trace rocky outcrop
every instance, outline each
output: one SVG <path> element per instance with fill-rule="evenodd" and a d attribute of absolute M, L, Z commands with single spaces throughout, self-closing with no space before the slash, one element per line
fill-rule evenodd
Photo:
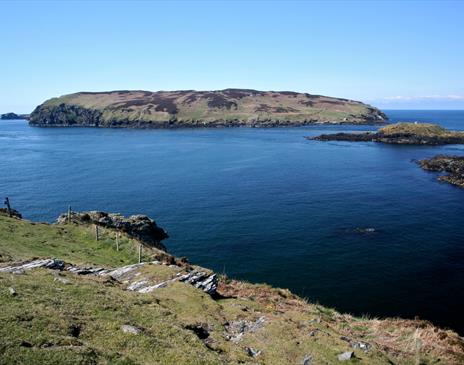
<path fill-rule="evenodd" d="M 10 210 L 9 210 L 6 208 L 0 208 L 0 215 L 4 215 L 9 216 L 20 219 L 22 219 L 22 216 L 19 211 L 15 210 L 17 209 L 10 208 Z"/>
<path fill-rule="evenodd" d="M 424 159 L 417 162 L 425 170 L 439 172 L 445 172 L 449 174 L 439 176 L 438 180 L 446 182 L 457 186 L 464 189 L 464 156 L 459 156 L 439 155 L 429 159 Z"/>
<path fill-rule="evenodd" d="M 0 117 L 1 120 L 25 120 L 29 119 L 29 115 L 27 114 L 18 114 L 10 112 L 10 113 L 1 114 Z"/>
<path fill-rule="evenodd" d="M 35 109 L 31 115 L 30 121 L 30 125 L 46 127 L 49 126 L 71 126 L 94 127 L 98 127 L 100 124 L 102 112 L 98 110 L 94 110 L 76 105 L 68 105 L 64 103 L 51 107 L 39 107 Z"/>
<path fill-rule="evenodd" d="M 120 214 L 109 213 L 98 211 L 89 211 L 87 212 L 71 212 L 60 215 L 56 222 L 59 224 L 71 223 L 82 224 L 95 224 L 102 227 L 118 230 L 125 233 L 129 236 L 138 240 L 147 245 L 166 251 L 166 247 L 160 242 L 169 237 L 166 231 L 162 228 L 157 226 L 156 222 L 145 215 L 133 215 L 129 217 L 125 217 Z"/>
<path fill-rule="evenodd" d="M 304 137 L 311 140 L 328 141 L 366 142 L 377 142 L 391 144 L 425 145 L 433 145 L 456 144 L 464 144 L 464 136 L 452 136 L 448 137 L 432 136 L 422 136 L 411 134 L 401 134 L 385 135 L 381 133 L 347 133 L 325 134 L 315 137 Z"/>
<path fill-rule="evenodd" d="M 400 123 L 382 128 L 377 132 L 355 133 L 346 133 L 324 134 L 314 137 L 304 137 L 309 140 L 328 141 L 366 142 L 377 142 L 391 144 L 424 145 L 464 144 L 464 133 L 449 131 L 436 125 L 426 124 L 404 123 Z"/>
<path fill-rule="evenodd" d="M 216 295 L 218 284 L 218 278 L 216 274 L 206 269 L 197 269 L 191 266 L 169 265 L 158 260 L 129 265 L 113 269 L 107 269 L 100 267 L 87 267 L 72 265 L 56 259 L 37 259 L 35 260 L 15 263 L 5 267 L 0 267 L 0 273 L 23 274 L 27 271 L 42 268 L 54 270 L 65 271 L 78 275 L 90 275 L 102 277 L 109 277 L 125 286 L 125 290 L 134 291 L 140 293 L 149 293 L 157 289 L 164 288 L 176 282 L 182 282 L 193 286 L 212 296 Z M 168 265 L 172 272 L 172 277 L 165 280 L 157 280 L 152 275 L 148 275 L 145 268 L 150 265 Z M 63 278 L 57 281 L 63 282 Z"/>
<path fill-rule="evenodd" d="M 126 128 L 185 128 L 208 127 L 236 127 L 241 126 L 254 127 L 300 126 L 320 123 L 339 124 L 382 124 L 388 117 L 378 109 L 360 102 L 346 99 L 284 91 L 261 91 L 245 89 L 226 89 L 213 91 L 197 91 L 191 90 L 150 92 L 141 91 L 82 92 L 51 99 L 38 106 L 31 115 L 30 124 L 34 126 L 67 126 Z"/>

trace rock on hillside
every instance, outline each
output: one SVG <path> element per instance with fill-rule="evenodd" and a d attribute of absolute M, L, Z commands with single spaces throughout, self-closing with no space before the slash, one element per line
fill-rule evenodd
<path fill-rule="evenodd" d="M 36 126 L 70 126 L 149 128 L 204 127 L 221 127 L 244 126 L 257 127 L 298 126 L 317 123 L 352 124 L 365 124 L 382 123 L 387 119 L 386 115 L 376 108 L 357 101 L 295 92 L 260 91 L 245 89 L 227 89 L 214 91 L 161 91 L 155 92 L 143 91 L 80 92 L 51 99 L 38 106 L 31 115 L 30 124 Z"/>
<path fill-rule="evenodd" d="M 169 237 L 166 231 L 157 225 L 156 222 L 145 215 L 133 215 L 127 218 L 119 214 L 102 212 L 100 211 L 89 211 L 87 212 L 71 212 L 69 217 L 67 213 L 61 214 L 57 220 L 58 224 L 66 223 L 70 222 L 80 224 L 95 224 L 104 227 L 119 230 L 136 239 L 150 246 L 166 251 L 166 247 L 160 242 Z"/>

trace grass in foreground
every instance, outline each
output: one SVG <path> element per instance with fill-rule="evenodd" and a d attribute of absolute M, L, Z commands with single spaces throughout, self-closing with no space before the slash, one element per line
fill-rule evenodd
<path fill-rule="evenodd" d="M 231 280 L 223 278 L 219 286 L 220 299 L 215 299 L 191 285 L 178 282 L 147 294 L 127 291 L 119 282 L 106 278 L 83 276 L 39 268 L 20 275 L 0 273 L 0 364 L 279 364 L 303 364 L 304 359 L 312 358 L 312 364 L 340 364 L 336 356 L 346 351 L 354 351 L 356 357 L 346 363 L 373 364 L 459 364 L 464 362 L 464 341 L 453 332 L 441 330 L 424 321 L 362 319 L 342 314 L 319 305 L 310 304 L 286 290 Z M 59 226 L 32 223 L 0 216 L 0 252 L 3 260 L 22 260 L 33 257 L 55 257 L 74 263 L 108 266 L 119 266 L 136 261 L 127 241 L 126 250 L 117 252 L 111 244 L 111 231 L 107 232 L 107 240 L 96 242 L 90 227 L 69 225 Z M 176 272 L 176 268 L 165 265 L 147 265 L 141 274 L 164 279 Z M 139 334 L 123 333 L 121 325 L 131 325 L 141 330 Z M 237 337 L 237 329 L 256 323 L 256 328 Z M 351 346 L 360 343 L 370 344 L 367 352 Z M 17 295 L 11 295 L 8 288 L 15 288 Z"/>

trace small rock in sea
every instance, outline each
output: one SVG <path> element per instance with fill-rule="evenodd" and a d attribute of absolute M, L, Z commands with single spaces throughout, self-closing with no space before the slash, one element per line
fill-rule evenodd
<path fill-rule="evenodd" d="M 365 228 L 361 228 L 359 227 L 354 230 L 357 233 L 364 234 L 368 234 L 375 233 L 376 231 L 376 229 L 371 227 Z"/>
<path fill-rule="evenodd" d="M 303 360 L 302 365 L 312 365 L 312 356 L 309 354 L 305 356 Z"/>
<path fill-rule="evenodd" d="M 10 295 L 12 296 L 16 296 L 17 294 L 16 290 L 12 287 L 10 287 L 9 290 Z"/>
<path fill-rule="evenodd" d="M 130 325 L 123 325 L 122 324 L 121 329 L 124 333 L 128 333 L 136 335 L 137 335 L 142 332 L 141 331 L 140 329 L 134 326 Z"/>
<path fill-rule="evenodd" d="M 261 351 L 250 347 L 246 347 L 246 350 L 249 356 L 256 357 L 260 355 L 261 353 Z"/>
<path fill-rule="evenodd" d="M 353 358 L 354 356 L 354 352 L 352 351 L 348 351 L 350 352 L 345 352 L 339 355 L 338 356 L 338 360 L 341 361 L 347 361 Z"/>

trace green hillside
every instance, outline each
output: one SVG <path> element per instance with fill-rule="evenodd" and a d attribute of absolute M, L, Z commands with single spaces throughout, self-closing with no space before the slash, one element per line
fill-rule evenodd
<path fill-rule="evenodd" d="M 303 93 L 289 92 L 260 91 L 244 89 L 227 89 L 215 91 L 161 91 L 157 92 L 139 91 L 81 92 L 51 99 L 38 106 L 30 116 L 30 125 L 43 126 L 81 126 L 159 128 L 192 127 L 252 126 L 258 127 L 293 126 L 320 123 L 344 123 L 367 124 L 384 122 L 387 118 L 381 111 L 368 105 L 355 101 Z"/>
<path fill-rule="evenodd" d="M 98 242 L 92 224 L 39 224 L 0 215 L 0 364 L 251 364 L 339 364 L 345 356 L 347 364 L 462 364 L 464 360 L 464 341 L 454 332 L 437 328 L 427 321 L 414 320 L 357 318 L 307 301 L 285 290 L 220 277 L 216 293 L 208 293 L 185 276 L 203 272 L 206 276 L 214 274 L 210 271 L 173 258 L 159 249 L 143 246 L 142 264 L 137 265 L 139 241 L 123 234 L 117 251 L 114 230 L 102 228 Z M 24 267 L 47 257 L 55 265 L 29 269 Z"/>

